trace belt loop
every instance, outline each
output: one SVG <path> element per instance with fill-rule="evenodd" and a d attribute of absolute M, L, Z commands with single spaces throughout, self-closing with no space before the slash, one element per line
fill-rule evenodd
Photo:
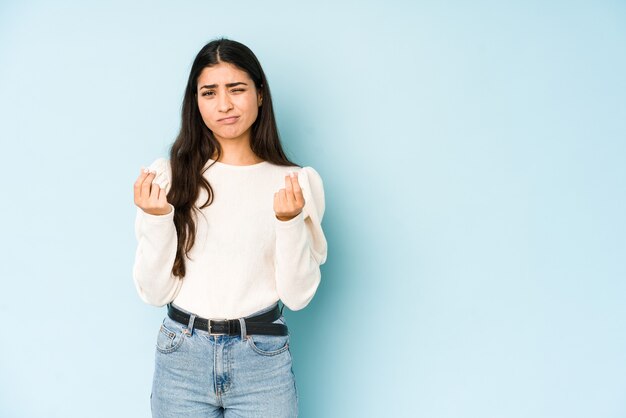
<path fill-rule="evenodd" d="M 243 342 L 246 338 L 246 335 L 247 333 L 245 319 L 243 318 L 239 318 L 241 334 L 241 339 Z"/>
<path fill-rule="evenodd" d="M 193 331 L 194 323 L 196 316 L 195 314 L 191 313 L 190 316 L 189 322 L 187 326 L 187 330 L 186 331 L 190 336 L 193 335 Z"/>

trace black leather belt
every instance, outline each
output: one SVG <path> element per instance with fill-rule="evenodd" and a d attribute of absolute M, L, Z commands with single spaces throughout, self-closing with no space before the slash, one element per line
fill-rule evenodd
<path fill-rule="evenodd" d="M 244 318 L 246 329 L 246 334 L 281 335 L 288 335 L 288 327 L 284 324 L 272 323 L 282 315 L 277 303 L 274 308 L 267 312 L 252 317 Z M 210 335 L 240 335 L 241 329 L 239 319 L 207 319 L 196 316 L 194 321 L 193 328 L 209 332 Z M 190 315 L 176 308 L 171 303 L 167 305 L 168 307 L 168 316 L 173 320 L 187 326 L 189 323 Z"/>

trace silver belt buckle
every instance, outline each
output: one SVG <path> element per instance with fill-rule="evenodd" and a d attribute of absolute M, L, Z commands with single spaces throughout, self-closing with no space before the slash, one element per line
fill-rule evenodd
<path fill-rule="evenodd" d="M 228 319 L 209 319 L 208 322 L 208 331 L 209 335 L 228 335 L 225 333 L 215 333 L 211 331 L 211 322 L 212 320 L 219 321 L 217 320 L 225 321 Z"/>

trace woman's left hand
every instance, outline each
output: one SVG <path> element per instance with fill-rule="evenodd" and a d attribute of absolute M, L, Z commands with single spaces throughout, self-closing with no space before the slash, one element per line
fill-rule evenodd
<path fill-rule="evenodd" d="M 298 181 L 298 172 L 292 172 L 291 175 L 285 175 L 285 188 L 280 189 L 277 193 L 274 194 L 274 209 L 276 218 L 282 221 L 287 221 L 298 215 L 303 209 L 305 202 L 303 195 L 302 190 Z"/>

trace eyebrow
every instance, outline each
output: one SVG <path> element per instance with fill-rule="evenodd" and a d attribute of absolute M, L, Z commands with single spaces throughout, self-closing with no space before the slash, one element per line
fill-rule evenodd
<path fill-rule="evenodd" d="M 232 83 L 229 83 L 225 85 L 227 88 L 232 87 L 239 85 L 246 85 L 247 87 L 247 84 L 243 82 L 236 82 Z M 215 88 L 219 85 L 215 84 L 210 84 L 212 85 L 205 85 L 200 87 L 200 89 L 206 88 L 207 89 L 211 88 Z"/>

